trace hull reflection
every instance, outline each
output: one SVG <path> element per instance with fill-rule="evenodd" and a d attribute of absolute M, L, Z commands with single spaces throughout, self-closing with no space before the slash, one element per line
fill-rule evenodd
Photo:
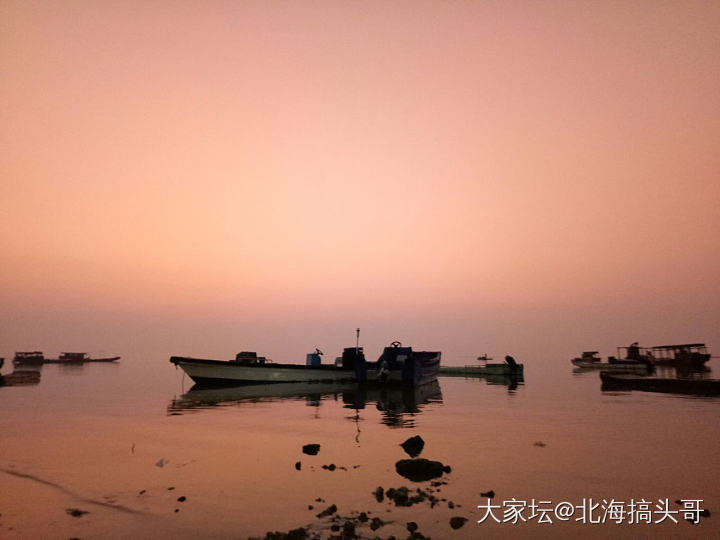
<path fill-rule="evenodd" d="M 305 401 L 308 406 L 319 406 L 325 399 L 342 400 L 345 408 L 361 410 L 372 404 L 382 413 L 382 423 L 392 427 L 408 427 L 413 421 L 405 416 L 419 414 L 424 406 L 433 403 L 442 403 L 442 392 L 437 379 L 425 384 L 413 387 L 403 387 L 364 385 L 350 382 L 344 383 L 278 383 L 263 385 L 258 384 L 229 387 L 209 388 L 196 385 L 179 397 L 172 399 L 168 407 L 168 414 L 181 414 L 198 410 L 263 402 L 288 401 Z"/>

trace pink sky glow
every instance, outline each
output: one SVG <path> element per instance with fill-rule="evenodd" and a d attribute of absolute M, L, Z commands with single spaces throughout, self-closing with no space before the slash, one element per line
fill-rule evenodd
<path fill-rule="evenodd" d="M 299 361 L 317 345 L 332 356 L 353 343 L 359 325 L 371 357 L 392 339 L 445 352 L 447 360 L 480 354 L 567 357 L 587 348 L 613 354 L 616 344 L 703 341 L 720 351 L 720 3 L 703 1 L 559 2 L 498 2 L 56 1 L 0 0 L 0 357 L 23 349 L 136 351 L 228 357 L 238 350 L 254 349 L 278 360 Z"/>

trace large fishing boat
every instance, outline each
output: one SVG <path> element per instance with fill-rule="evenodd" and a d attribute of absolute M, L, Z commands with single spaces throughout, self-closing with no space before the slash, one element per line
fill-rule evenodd
<path fill-rule="evenodd" d="M 306 365 L 281 363 L 276 363 L 264 357 L 259 357 L 256 352 L 242 352 L 237 354 L 235 360 L 219 360 L 172 356 L 169 361 L 184 370 L 192 380 L 201 385 L 264 384 L 275 383 L 316 382 L 338 382 L 364 380 L 365 368 L 365 360 L 361 347 L 344 350 L 341 365 L 324 364 L 320 363 L 320 355 L 312 352 L 308 357 Z"/>
<path fill-rule="evenodd" d="M 306 364 L 275 363 L 264 357 L 258 357 L 256 352 L 243 352 L 238 354 L 234 360 L 219 360 L 172 356 L 170 362 L 181 368 L 197 383 L 205 385 L 259 384 L 301 382 L 346 382 L 388 384 L 420 385 L 435 379 L 438 374 L 441 352 L 413 351 L 411 347 L 403 347 L 400 342 L 393 342 L 390 346 L 385 348 L 377 362 L 366 362 L 363 348 L 358 346 L 344 349 L 342 357 L 334 364 L 322 364 L 320 350 L 307 355 Z"/>

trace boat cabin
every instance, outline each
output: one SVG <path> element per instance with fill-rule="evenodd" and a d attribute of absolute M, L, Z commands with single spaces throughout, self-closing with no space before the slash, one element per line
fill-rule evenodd
<path fill-rule="evenodd" d="M 269 361 L 264 357 L 258 357 L 256 352 L 252 351 L 243 351 L 236 354 L 235 362 L 247 365 L 253 365 L 264 364 Z"/>
<path fill-rule="evenodd" d="M 74 362 L 82 362 L 87 360 L 87 353 L 71 352 L 62 352 L 59 357 L 59 361 Z"/>
<path fill-rule="evenodd" d="M 693 343 L 691 344 L 667 345 L 650 347 L 647 351 L 650 356 L 660 363 L 684 363 L 703 364 L 709 360 L 711 356 L 708 352 L 705 344 L 701 343 Z"/>
<path fill-rule="evenodd" d="M 597 355 L 599 355 L 599 351 L 584 351 L 581 356 L 581 360 L 591 362 L 601 362 L 601 358 Z"/>
<path fill-rule="evenodd" d="M 15 362 L 44 362 L 44 354 L 39 351 L 27 351 L 25 352 L 16 352 L 14 358 Z"/>

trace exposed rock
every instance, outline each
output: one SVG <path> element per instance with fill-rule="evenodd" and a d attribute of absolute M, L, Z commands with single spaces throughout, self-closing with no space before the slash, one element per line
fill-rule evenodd
<path fill-rule="evenodd" d="M 186 497 L 184 496 L 180 496 L 177 500 L 178 502 L 182 502 L 186 501 Z"/>
<path fill-rule="evenodd" d="M 314 444 L 308 444 L 304 445 L 302 449 L 303 453 L 307 454 L 308 455 L 317 455 L 320 449 L 320 445 L 318 444 L 312 443 Z"/>
<path fill-rule="evenodd" d="M 369 519 L 367 513 L 363 512 L 362 511 L 358 517 L 358 520 L 363 523 L 367 522 Z"/>
<path fill-rule="evenodd" d="M 540 447 L 544 447 L 547 445 L 544 442 L 540 441 L 536 441 L 534 444 L 534 446 Z"/>
<path fill-rule="evenodd" d="M 408 522 L 406 525 L 408 531 L 411 533 L 415 532 L 418 528 L 418 526 L 416 522 Z"/>
<path fill-rule="evenodd" d="M 75 508 L 69 508 L 65 510 L 67 514 L 73 517 L 80 517 L 86 514 L 90 512 L 79 509 Z"/>
<path fill-rule="evenodd" d="M 301 467 L 302 465 L 300 461 L 298 461 L 295 463 L 295 467 L 297 471 L 301 470 Z"/>
<path fill-rule="evenodd" d="M 291 530 L 286 533 L 278 532 L 270 532 L 266 533 L 265 540 L 304 540 L 308 538 L 308 533 L 303 527 Z"/>
<path fill-rule="evenodd" d="M 448 504 L 448 508 L 452 509 L 455 508 L 455 505 L 453 501 L 449 501 Z"/>
<path fill-rule="evenodd" d="M 356 525 L 351 521 L 346 521 L 343 526 L 343 539 L 350 539 L 357 538 L 355 531 Z"/>
<path fill-rule="evenodd" d="M 385 525 L 385 522 L 383 521 L 379 518 L 377 517 L 373 517 L 370 523 L 370 529 L 374 531 Z"/>
<path fill-rule="evenodd" d="M 322 465 L 322 468 L 326 470 L 333 471 L 337 468 L 336 465 L 331 463 L 332 464 L 326 465 Z"/>
<path fill-rule="evenodd" d="M 462 527 L 468 520 L 468 519 L 464 517 L 460 517 L 456 516 L 457 517 L 452 517 L 450 520 L 450 526 L 454 529 L 458 529 Z"/>
<path fill-rule="evenodd" d="M 337 510 L 337 505 L 333 504 L 315 516 L 318 518 L 323 518 L 333 514 L 338 511 Z"/>
<path fill-rule="evenodd" d="M 383 488 L 380 486 L 376 488 L 376 489 L 373 493 L 377 501 L 378 502 L 382 502 L 384 499 L 384 492 Z"/>
<path fill-rule="evenodd" d="M 443 473 L 449 473 L 451 468 L 438 461 L 433 461 L 422 458 L 416 458 L 414 459 L 407 459 L 396 461 L 396 470 L 398 474 L 414 482 L 420 482 L 425 481 L 442 476 Z"/>
<path fill-rule="evenodd" d="M 414 458 L 419 455 L 422 451 L 424 447 L 424 440 L 420 436 L 416 435 L 408 439 L 400 445 L 403 449 L 409 456 Z"/>
<path fill-rule="evenodd" d="M 386 492 L 386 496 L 395 503 L 396 506 L 401 506 L 408 507 L 426 500 L 430 497 L 427 492 L 420 489 L 418 489 L 413 493 L 405 486 L 397 488 L 389 488 Z"/>
<path fill-rule="evenodd" d="M 496 493 L 492 490 L 490 490 L 486 492 L 481 492 L 480 495 L 482 497 L 490 498 L 490 499 L 494 498 L 495 494 Z"/>

